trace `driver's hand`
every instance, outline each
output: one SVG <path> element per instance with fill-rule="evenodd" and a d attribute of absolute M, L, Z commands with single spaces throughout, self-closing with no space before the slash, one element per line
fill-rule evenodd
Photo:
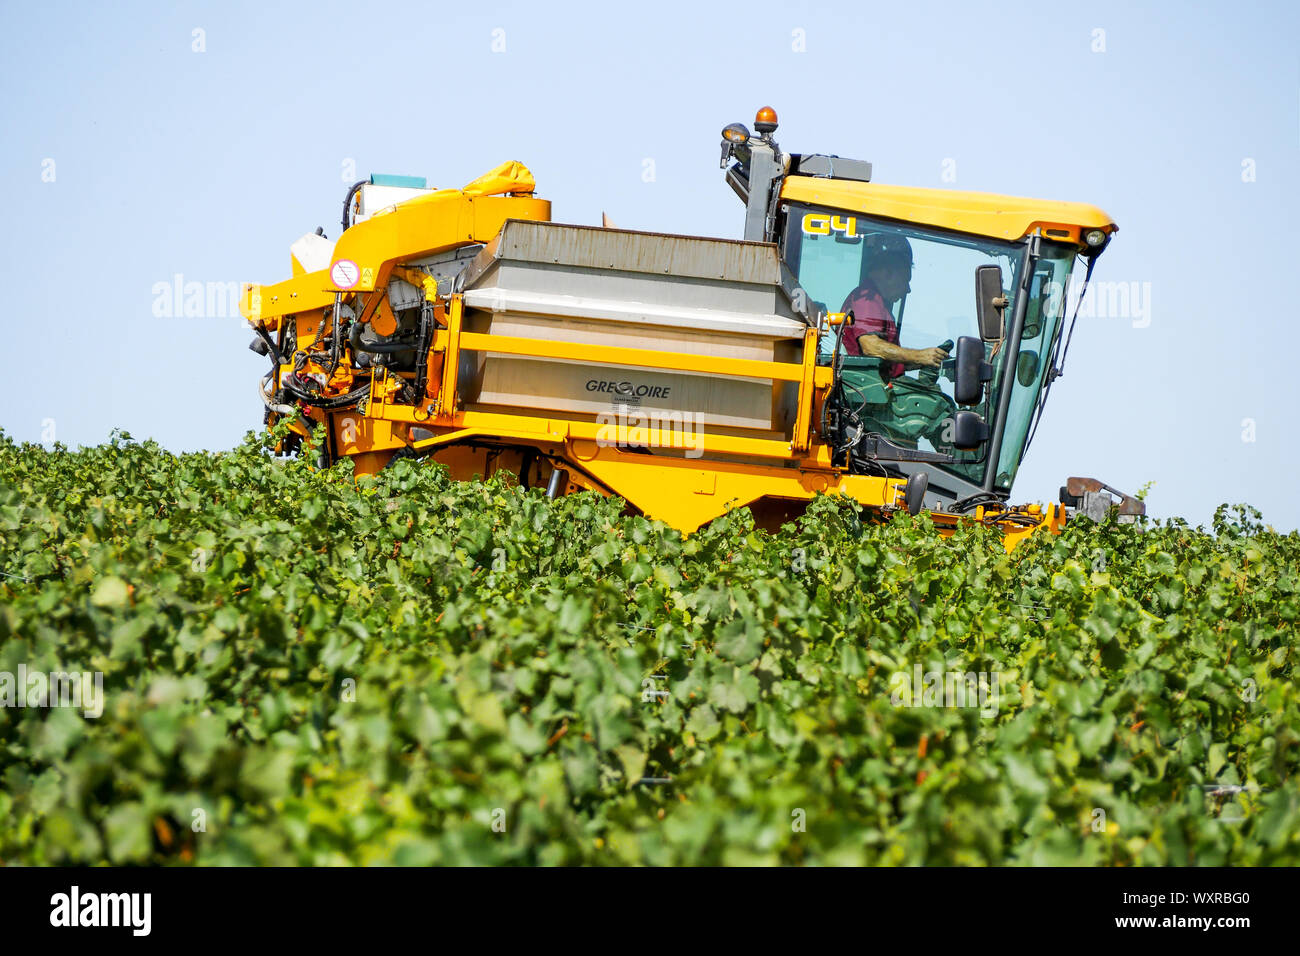
<path fill-rule="evenodd" d="M 918 362 L 922 365 L 932 367 L 938 367 L 948 358 L 948 353 L 940 347 L 934 347 L 919 350 Z"/>

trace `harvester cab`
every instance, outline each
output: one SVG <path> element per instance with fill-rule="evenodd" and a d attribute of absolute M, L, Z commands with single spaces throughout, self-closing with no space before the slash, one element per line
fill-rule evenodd
<path fill-rule="evenodd" d="M 372 474 L 399 458 L 429 459 L 463 480 L 505 471 L 553 496 L 584 489 L 623 498 L 630 508 L 689 532 L 736 506 L 750 506 L 760 524 L 774 527 L 822 493 L 846 494 L 876 514 L 927 509 L 943 530 L 976 519 L 1003 529 L 1009 547 L 1040 525 L 1058 529 L 1068 516 L 1063 505 L 1009 507 L 1005 502 L 1052 378 L 1060 368 L 1065 286 L 1078 257 L 1092 265 L 1116 227 L 1095 207 L 872 183 L 870 164 L 826 155 L 785 154 L 775 141 L 776 114 L 764 107 L 751 132 L 739 123 L 724 128 L 722 166 L 745 207 L 745 240 L 725 240 L 555 223 L 527 168 L 509 161 L 460 189 L 431 189 L 422 178 L 373 176 L 348 188 L 338 239 L 319 229 L 291 244 L 291 278 L 269 286 L 247 286 L 241 307 L 258 336 L 253 348 L 272 362 L 259 388 L 267 423 L 289 419 L 284 453 L 311 437 L 323 465 L 349 457 L 358 475 Z M 1098 514 L 1108 485 L 1071 490 L 1065 504 Z"/>
<path fill-rule="evenodd" d="M 745 204 L 745 239 L 775 243 L 821 329 L 819 362 L 834 369 L 820 425 L 837 463 L 854 472 L 900 474 L 927 482 L 933 507 L 963 510 L 971 503 L 1005 500 L 1064 358 L 1063 326 L 1073 268 L 1081 257 L 1087 276 L 1117 228 L 1103 211 L 1087 205 L 874 184 L 871 163 L 832 155 L 784 153 L 775 140 L 777 114 L 768 106 L 757 112 L 754 135 L 740 122 L 723 128 L 721 164 L 728 183 Z M 1135 507 L 1125 495 L 1121 515 Z M 1078 495 L 1062 497 L 1074 507 Z"/>

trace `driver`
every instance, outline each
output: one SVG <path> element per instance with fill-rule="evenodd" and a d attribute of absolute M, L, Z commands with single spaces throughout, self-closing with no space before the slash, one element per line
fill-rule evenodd
<path fill-rule="evenodd" d="M 887 382 L 902 375 L 905 370 L 940 366 L 949 353 L 939 347 L 914 349 L 899 346 L 899 327 L 892 313 L 893 305 L 909 293 L 913 261 L 911 245 L 904 237 L 877 233 L 866 238 L 864 282 L 848 294 L 840 311 L 853 313 L 854 322 L 844 340 L 845 354 L 881 358 L 880 376 Z"/>

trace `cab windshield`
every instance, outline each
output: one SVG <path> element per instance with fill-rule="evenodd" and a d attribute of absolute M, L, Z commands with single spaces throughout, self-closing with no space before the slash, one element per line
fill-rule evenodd
<path fill-rule="evenodd" d="M 954 455 L 957 463 L 938 466 L 979 487 L 984 484 L 989 444 L 978 451 L 958 452 L 951 445 L 951 421 L 954 413 L 952 360 L 959 336 L 980 336 L 975 310 L 976 267 L 993 263 L 1001 268 L 1008 304 L 1002 313 L 1006 322 L 1015 314 L 1021 269 L 1026 257 L 1024 244 L 942 233 L 801 204 L 789 204 L 784 242 L 786 259 L 806 293 L 828 312 L 852 312 L 853 322 L 822 334 L 820 349 L 825 355 L 839 347 L 845 395 L 866 427 L 905 447 Z M 1004 445 L 999 455 L 998 478 L 1013 476 L 1037 393 L 1018 395 L 1024 426 L 1015 428 L 1017 440 Z M 995 370 L 993 384 L 976 410 L 993 426 L 1006 357 L 1000 340 L 986 343 L 986 353 Z M 1044 321 L 1040 334 L 1052 341 Z"/>
<path fill-rule="evenodd" d="M 1014 364 L 1008 367 L 1014 378 L 993 487 L 1000 490 L 1009 491 L 1026 450 L 1033 420 L 1044 397 L 1043 392 L 1066 307 L 1070 277 L 1077 255 L 1074 248 L 1063 244 L 1043 242 L 1038 256 L 1032 259 L 1025 318 Z"/>

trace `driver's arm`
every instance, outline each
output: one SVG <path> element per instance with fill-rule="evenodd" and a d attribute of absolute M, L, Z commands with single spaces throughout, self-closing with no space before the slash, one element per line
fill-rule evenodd
<path fill-rule="evenodd" d="M 857 340 L 862 355 L 881 359 L 886 361 L 903 363 L 906 368 L 915 369 L 925 367 L 939 367 L 949 354 L 940 348 L 913 349 L 905 348 L 886 341 L 877 334 L 861 334 Z"/>

